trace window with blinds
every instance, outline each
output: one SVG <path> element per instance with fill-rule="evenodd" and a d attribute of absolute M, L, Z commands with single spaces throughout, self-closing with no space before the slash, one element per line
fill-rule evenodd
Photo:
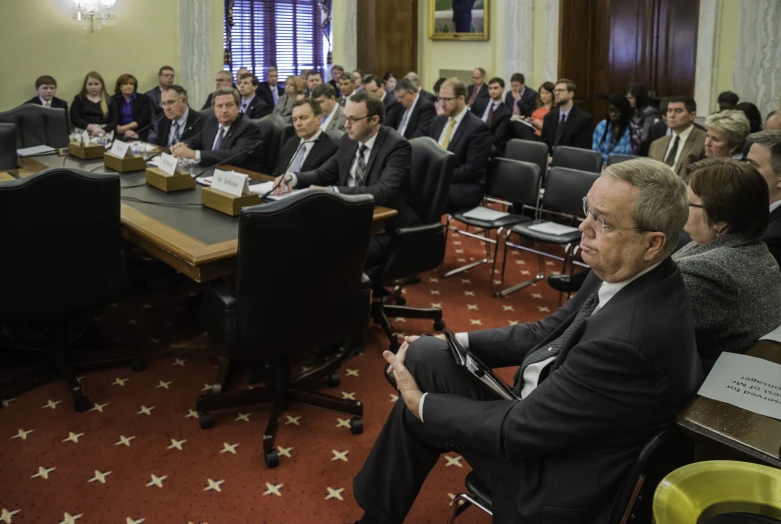
<path fill-rule="evenodd" d="M 263 81 L 266 67 L 277 66 L 279 73 L 281 83 L 288 75 L 298 75 L 302 69 L 314 68 L 322 71 L 324 66 L 324 39 L 322 26 L 323 16 L 319 0 L 226 0 L 224 35 L 226 69 L 236 72 L 240 67 L 247 67 Z"/>

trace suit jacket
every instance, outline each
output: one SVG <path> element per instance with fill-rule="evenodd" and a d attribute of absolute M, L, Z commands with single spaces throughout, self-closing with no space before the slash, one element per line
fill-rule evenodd
<path fill-rule="evenodd" d="M 650 145 L 655 141 L 665 136 L 667 132 L 668 128 L 664 120 L 659 119 L 659 121 L 650 125 L 648 129 L 647 137 L 644 139 L 639 152 L 639 156 L 649 156 Z M 705 128 L 695 122 L 693 126 L 705 132 Z"/>
<path fill-rule="evenodd" d="M 400 123 L 401 115 L 404 110 L 403 106 L 399 103 L 394 94 L 387 91 L 383 101 L 385 108 L 385 118 L 383 122 L 383 125 L 396 129 Z"/>
<path fill-rule="evenodd" d="M 480 401 L 452 395 L 428 393 L 423 406 L 424 427 L 433 438 L 486 457 L 488 470 L 496 475 L 486 480 L 493 495 L 494 521 L 539 524 L 607 523 L 614 496 L 645 442 L 659 429 L 673 425 L 676 415 L 689 402 L 704 378 L 695 343 L 692 315 L 683 276 L 669 257 L 656 268 L 626 285 L 599 310 L 577 328 L 550 366 L 548 376 L 523 400 Z M 598 290 L 602 282 L 591 272 L 580 291 L 559 310 L 541 321 L 469 333 L 469 348 L 489 367 L 520 365 L 528 354 L 562 336 L 587 298 Z"/>
<path fill-rule="evenodd" d="M 581 109 L 577 106 L 573 106 L 564 124 L 565 128 L 558 145 L 569 146 L 587 149 L 591 149 L 593 132 L 594 127 L 591 115 Z M 542 141 L 546 143 L 551 151 L 553 150 L 556 130 L 559 124 L 560 116 L 559 108 L 555 107 L 544 117 L 541 137 Z"/>
<path fill-rule="evenodd" d="M 432 93 L 429 92 L 422 89 L 420 89 L 419 92 L 421 96 L 422 97 L 428 100 L 434 105 L 437 101 L 437 96 Z"/>
<path fill-rule="evenodd" d="M 452 137 L 447 149 L 455 155 L 455 166 L 450 192 L 450 200 L 454 208 L 465 209 L 479 205 L 484 193 L 485 180 L 492 147 L 490 131 L 483 121 L 468 110 Z M 445 115 L 440 115 L 435 118 L 430 127 L 429 136 L 438 141 L 449 118 Z"/>
<path fill-rule="evenodd" d="M 692 129 L 685 143 L 679 145 L 683 148 L 673 169 L 679 176 L 684 176 L 687 166 L 704 158 L 705 150 L 704 152 L 706 133 L 696 127 Z M 664 162 L 665 155 L 673 135 L 667 135 L 651 143 L 648 156 L 653 159 Z"/>
<path fill-rule="evenodd" d="M 770 252 L 776 260 L 780 267 L 781 265 L 781 207 L 774 210 L 770 215 L 770 222 L 765 232 L 762 236 L 761 239 L 767 246 Z"/>
<path fill-rule="evenodd" d="M 413 108 L 408 120 L 406 128 L 403 136 L 408 139 L 424 136 L 428 136 L 428 131 L 431 124 L 436 116 L 436 110 L 433 104 L 421 95 Z M 401 124 L 406 109 L 402 107 L 398 120 L 397 129 Z"/>
<path fill-rule="evenodd" d="M 419 219 L 413 208 L 410 177 L 411 147 L 408 141 L 397 134 L 395 130 L 382 126 L 379 131 L 369 157 L 364 185 L 355 187 L 347 187 L 350 170 L 356 157 L 359 144 L 346 134 L 341 139 L 338 152 L 316 170 L 297 173 L 297 188 L 304 188 L 312 185 L 335 186 L 340 193 L 349 194 L 370 194 L 374 196 L 375 205 L 389 207 L 399 212 L 392 222 L 391 227 L 404 227 L 415 224 Z"/>
<path fill-rule="evenodd" d="M 149 109 L 149 117 L 151 122 L 154 122 L 147 132 L 146 140 L 154 143 L 157 141 L 159 121 L 162 118 L 163 110 L 160 105 L 162 93 L 158 85 L 156 87 L 143 94 L 149 99 L 150 108 Z"/>
<path fill-rule="evenodd" d="M 335 108 L 335 112 L 333 118 L 329 122 L 327 127 L 325 131 L 336 130 L 344 130 L 346 119 L 343 108 L 340 105 L 336 104 Z"/>
<path fill-rule="evenodd" d="M 274 108 L 276 104 L 275 103 L 273 97 L 272 88 L 268 82 L 260 82 L 258 88 L 256 92 L 256 96 L 260 96 L 263 100 L 270 108 Z M 275 88 L 277 90 L 278 100 L 284 95 L 284 88 L 278 84 Z"/>
<path fill-rule="evenodd" d="M 493 118 L 489 127 L 492 137 L 492 156 L 498 156 L 504 153 L 506 142 L 510 139 L 512 111 L 504 104 L 500 103 L 494 111 Z M 492 99 L 482 99 L 478 98 L 471 110 L 478 118 L 482 118 L 486 108 Z"/>
<path fill-rule="evenodd" d="M 188 114 L 184 130 L 180 130 L 180 141 L 185 142 L 196 135 L 199 134 L 204 124 L 205 119 L 197 112 L 188 107 Z M 159 123 L 158 128 L 158 136 L 155 143 L 159 146 L 164 147 L 168 146 L 168 140 L 172 124 L 172 121 L 167 118 L 163 118 Z"/>
<path fill-rule="evenodd" d="M 781 274 L 778 270 L 778 264 L 761 240 L 735 233 L 722 236 L 702 245 L 691 242 L 676 252 L 673 257 L 684 278 L 692 308 L 697 345 L 704 367 L 708 372 L 722 352 L 744 353 L 761 337 L 776 327 L 781 317 Z"/>
<path fill-rule="evenodd" d="M 184 143 L 192 149 L 201 151 L 201 166 L 210 166 L 230 159 L 229 163 L 249 169 L 253 169 L 255 162 L 252 156 L 254 148 L 256 149 L 261 136 L 259 130 L 245 117 L 239 115 L 229 128 L 228 132 L 223 139 L 219 150 L 211 150 L 219 130 L 219 124 L 215 116 L 210 116 L 203 124 L 202 130 Z"/>
<path fill-rule="evenodd" d="M 475 100 L 475 102 L 481 98 L 490 98 L 489 92 L 487 84 L 484 83 L 481 87 Z M 467 105 L 471 99 L 474 89 L 474 84 L 472 84 L 467 87 L 467 95 L 466 99 Z"/>
<path fill-rule="evenodd" d="M 208 96 L 205 103 L 201 109 L 201 111 L 208 109 L 212 107 L 212 102 L 213 92 L 208 95 Z"/>
<path fill-rule="evenodd" d="M 324 132 L 322 132 L 312 146 L 302 166 L 302 171 L 309 171 L 316 170 L 337 153 L 339 149 L 339 143 Z M 297 136 L 293 136 L 287 140 L 283 146 L 279 159 L 279 162 L 273 174 L 275 177 L 286 173 L 295 153 L 299 147 L 301 139 Z"/>
<path fill-rule="evenodd" d="M 271 114 L 274 106 L 267 104 L 256 92 L 256 94 L 251 103 L 244 114 L 250 119 L 254 120 L 262 118 L 267 115 Z M 239 107 L 241 110 L 241 102 Z"/>
<path fill-rule="evenodd" d="M 145 95 L 140 93 L 136 93 L 136 97 L 132 102 L 132 120 L 138 124 L 137 131 L 141 130 L 141 133 L 139 134 L 140 140 L 146 140 L 148 133 L 147 127 L 152 121 L 150 105 L 150 99 Z M 122 118 L 122 105 L 125 99 L 120 95 L 114 95 L 113 99 L 117 109 L 117 125 L 120 125 Z"/>
<path fill-rule="evenodd" d="M 526 86 L 521 98 L 516 102 L 510 90 L 505 97 L 505 102 L 512 115 L 514 105 L 517 105 L 520 111 L 521 115 L 530 117 L 536 108 L 537 92 L 527 86 Z"/>
<path fill-rule="evenodd" d="M 341 92 L 339 88 L 339 83 L 332 79 L 327 82 L 327 83 L 331 85 L 334 89 L 336 93 L 336 97 L 338 98 L 342 96 Z"/>

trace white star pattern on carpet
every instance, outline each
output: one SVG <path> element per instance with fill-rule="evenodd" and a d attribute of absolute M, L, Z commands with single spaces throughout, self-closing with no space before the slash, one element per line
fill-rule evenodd
<path fill-rule="evenodd" d="M 0 511 L 0 522 L 4 522 L 7 524 L 12 524 L 12 518 L 22 510 L 7 510 L 6 508 L 2 508 L 2 511 Z"/>
<path fill-rule="evenodd" d="M 339 461 L 348 462 L 347 455 L 349 452 L 349 450 L 342 451 L 332 450 L 333 456 L 330 461 Z"/>
<path fill-rule="evenodd" d="M 75 524 L 77 520 L 78 520 L 84 515 L 80 514 L 72 515 L 66 512 L 62 521 L 60 521 L 60 524 Z"/>
<path fill-rule="evenodd" d="M 263 494 L 264 496 L 269 495 L 274 495 L 282 497 L 282 495 L 280 491 L 284 484 L 277 484 L 265 483 L 267 488 Z"/>
<path fill-rule="evenodd" d="M 190 409 L 189 408 L 188 413 L 185 417 L 186 418 L 199 418 L 198 412 L 195 410 Z"/>
<path fill-rule="evenodd" d="M 220 452 L 221 454 L 228 453 L 235 455 L 236 455 L 236 449 L 239 445 L 238 443 L 234 444 L 223 443 L 223 448 Z"/>
<path fill-rule="evenodd" d="M 474 291 L 465 290 L 464 293 L 465 296 L 475 296 L 474 293 Z"/>
<path fill-rule="evenodd" d="M 130 379 L 126 378 L 122 378 L 116 377 L 114 382 L 110 385 L 116 385 L 124 387 L 126 382 Z"/>
<path fill-rule="evenodd" d="M 342 398 L 343 399 L 352 400 L 356 400 L 355 397 L 356 392 L 343 392 L 345 391 L 341 392 Z"/>
<path fill-rule="evenodd" d="M 126 523 L 124 524 L 140 524 L 144 522 L 145 520 L 145 518 L 133 519 L 131 517 L 127 517 L 126 519 Z"/>
<path fill-rule="evenodd" d="M 478 319 L 470 319 L 471 326 L 472 325 L 482 325 L 482 320 Z"/>
<path fill-rule="evenodd" d="M 12 436 L 11 439 L 17 439 L 26 440 L 29 434 L 33 432 L 35 430 L 27 430 L 19 429 L 17 434 Z"/>
<path fill-rule="evenodd" d="M 9 407 L 10 403 L 16 399 L 14 398 L 9 398 L 11 399 L 6 399 L 2 400 L 2 405 L 4 408 Z"/>
<path fill-rule="evenodd" d="M 467 309 L 470 310 L 478 310 L 478 305 L 476 304 L 467 304 Z"/>
<path fill-rule="evenodd" d="M 112 472 L 113 471 L 101 472 L 95 469 L 94 474 L 94 476 L 90 479 L 87 481 L 90 483 L 96 482 L 100 482 L 102 484 L 106 484 L 106 477 L 110 476 Z"/>
<path fill-rule="evenodd" d="M 503 311 L 514 311 L 514 309 L 512 305 L 503 305 Z"/>
<path fill-rule="evenodd" d="M 149 416 L 151 416 L 151 411 L 155 409 L 154 405 L 151 407 L 147 407 L 142 405 L 139 411 L 135 414 L 143 414 Z"/>
<path fill-rule="evenodd" d="M 174 439 L 171 439 L 171 444 L 166 448 L 169 449 L 177 449 L 177 450 L 181 451 L 183 450 L 182 445 L 188 441 L 184 440 L 178 441 Z"/>
<path fill-rule="evenodd" d="M 120 440 L 115 443 L 115 446 L 123 445 L 130 448 L 130 444 L 133 439 L 135 439 L 135 436 L 125 437 L 124 435 L 120 435 Z"/>
<path fill-rule="evenodd" d="M 285 447 L 278 446 L 277 448 L 279 456 L 284 456 L 292 459 L 291 452 L 293 449 L 293 447 L 283 448 Z"/>
<path fill-rule="evenodd" d="M 398 401 L 398 395 L 394 394 L 390 394 L 390 398 L 391 398 L 390 402 L 394 403 Z"/>
<path fill-rule="evenodd" d="M 175 366 L 179 366 L 184 367 L 187 360 L 185 359 L 175 359 L 174 363 L 171 365 Z"/>
<path fill-rule="evenodd" d="M 168 390 L 170 385 L 172 384 L 172 381 L 163 381 L 161 380 L 156 387 L 157 388 L 162 388 Z"/>
<path fill-rule="evenodd" d="M 49 476 L 50 473 L 54 471 L 57 467 L 47 468 L 43 467 L 39 467 L 38 472 L 30 477 L 31 479 L 36 478 L 42 478 L 46 480 L 48 480 Z"/>
<path fill-rule="evenodd" d="M 89 411 L 96 411 L 102 413 L 104 408 L 109 404 L 107 403 L 102 404 L 96 402 L 93 406 Z"/>
<path fill-rule="evenodd" d="M 151 480 L 145 485 L 148 487 L 156 486 L 160 488 L 163 488 L 163 481 L 167 478 L 167 474 L 159 477 L 153 474 L 152 473 L 151 478 Z"/>
<path fill-rule="evenodd" d="M 42 406 L 40 406 L 44 409 L 49 408 L 53 410 L 56 410 L 57 405 L 63 401 L 60 400 L 56 401 L 48 400 L 46 405 Z"/>
<path fill-rule="evenodd" d="M 458 456 L 454 456 L 444 455 L 445 458 L 447 463 L 446 462 L 446 467 L 455 466 L 460 467 L 464 467 L 461 463 L 461 461 L 462 457 L 457 455 Z"/>
<path fill-rule="evenodd" d="M 342 501 L 344 500 L 342 496 L 342 492 L 344 491 L 344 488 L 332 489 L 334 488 L 328 487 L 327 488 L 328 494 L 326 495 L 325 500 L 334 499 L 336 499 Z"/>
<path fill-rule="evenodd" d="M 443 308 L 442 307 L 441 303 L 431 303 L 431 308 L 439 309 Z"/>
<path fill-rule="evenodd" d="M 286 420 L 285 424 L 288 425 L 294 425 L 299 426 L 300 424 L 299 422 L 302 417 L 303 416 L 292 416 L 286 415 L 287 420 Z"/>
<path fill-rule="evenodd" d="M 238 415 L 236 419 L 233 420 L 236 421 L 241 421 L 250 422 L 249 418 L 251 414 L 251 413 L 246 414 L 240 413 L 238 413 Z"/>
<path fill-rule="evenodd" d="M 225 480 L 219 480 L 215 481 L 211 479 L 207 479 L 207 483 L 208 483 L 207 487 L 205 487 L 203 491 L 215 491 L 220 492 L 222 491 L 221 487 L 225 482 Z"/>
<path fill-rule="evenodd" d="M 77 443 L 79 442 L 79 438 L 83 436 L 85 434 L 83 433 L 76 433 L 70 432 L 68 437 L 62 440 L 62 442 L 69 442 Z"/>
<path fill-rule="evenodd" d="M 337 423 L 336 428 L 343 427 L 350 427 L 350 419 L 347 419 L 337 418 Z"/>

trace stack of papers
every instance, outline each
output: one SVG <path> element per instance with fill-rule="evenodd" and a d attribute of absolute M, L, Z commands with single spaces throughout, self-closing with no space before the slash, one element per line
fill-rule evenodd
<path fill-rule="evenodd" d="M 578 228 L 567 226 L 552 222 L 544 222 L 539 224 L 529 226 L 528 225 L 529 229 L 537 231 L 545 234 L 562 235 L 577 232 Z"/>
<path fill-rule="evenodd" d="M 479 206 L 462 214 L 465 218 L 469 218 L 477 220 L 494 221 L 509 216 L 509 213 L 498 211 L 490 208 Z"/>
<path fill-rule="evenodd" d="M 36 146 L 27 148 L 17 149 L 17 157 L 27 157 L 43 155 L 51 154 L 56 153 L 56 149 L 46 145 Z"/>

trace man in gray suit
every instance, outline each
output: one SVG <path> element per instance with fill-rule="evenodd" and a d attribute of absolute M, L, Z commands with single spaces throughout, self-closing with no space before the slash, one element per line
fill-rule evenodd
<path fill-rule="evenodd" d="M 355 499 L 366 512 L 360 523 L 402 523 L 430 470 L 435 466 L 441 453 L 456 449 L 493 493 L 493 521 L 573 524 L 609 521 L 615 494 L 642 447 L 658 429 L 674 425 L 674 418 L 693 396 L 704 377 L 695 344 L 692 316 L 683 277 L 670 257 L 689 212 L 685 185 L 668 167 L 644 158 L 607 167 L 583 201 L 587 219 L 580 225 L 583 259 L 593 270 L 578 294 L 557 312 L 537 322 L 455 335 L 463 344 L 489 367 L 519 366 L 513 389 L 517 399 L 502 400 L 456 364 L 447 343 L 437 337 L 407 337 L 397 355 L 384 352 L 404 401 L 397 402 L 353 486 Z"/>
<path fill-rule="evenodd" d="M 322 111 L 321 122 L 320 127 L 321 131 L 339 130 L 344 131 L 345 118 L 344 109 L 336 102 L 336 92 L 329 83 L 324 83 L 316 87 L 312 93 L 312 98 L 320 107 Z"/>
<path fill-rule="evenodd" d="M 666 124 L 672 130 L 672 134 L 660 138 L 651 143 L 648 156 L 653 159 L 666 163 L 681 177 L 685 176 L 687 166 L 704 158 L 705 154 L 705 143 L 706 133 L 696 127 L 694 121 L 697 115 L 696 110 L 696 102 L 690 96 L 675 96 L 668 98 L 666 117 Z"/>

